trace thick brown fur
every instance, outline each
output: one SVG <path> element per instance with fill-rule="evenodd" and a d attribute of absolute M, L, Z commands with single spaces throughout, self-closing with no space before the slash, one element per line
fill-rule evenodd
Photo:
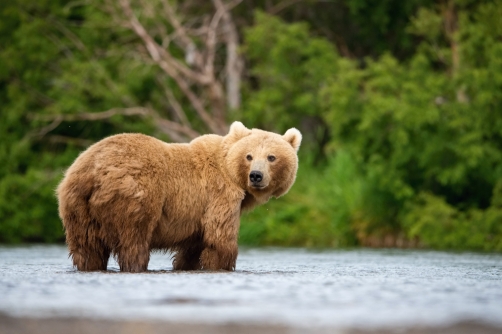
<path fill-rule="evenodd" d="M 241 212 L 267 202 L 271 196 L 278 197 L 286 193 L 294 182 L 298 166 L 297 151 L 301 142 L 301 133 L 295 129 L 288 130 L 284 136 L 256 129 L 248 129 L 239 122 L 234 122 L 227 136 L 207 135 L 197 138 L 188 144 L 169 144 L 143 134 L 122 134 L 109 137 L 93 145 L 81 154 L 69 168 L 57 189 L 59 211 L 66 233 L 66 240 L 74 265 L 81 271 L 106 270 L 109 256 L 116 255 L 121 271 L 138 272 L 147 270 L 151 250 L 175 251 L 173 265 L 175 270 L 194 270 L 198 269 L 217 270 L 234 270 L 238 251 L 237 240 Z M 253 184 L 249 177 L 251 170 L 263 172 L 263 180 L 258 184 Z"/>

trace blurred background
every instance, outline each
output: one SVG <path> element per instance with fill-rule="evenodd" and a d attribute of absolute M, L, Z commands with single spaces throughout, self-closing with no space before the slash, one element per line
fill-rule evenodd
<path fill-rule="evenodd" d="M 125 132 L 141 132 L 169 142 L 187 142 L 203 133 L 225 134 L 231 121 L 240 120 L 247 126 L 282 133 L 292 126 L 301 130 L 304 138 L 299 154 L 300 166 L 296 183 L 288 194 L 243 216 L 239 244 L 320 247 L 417 247 L 502 252 L 502 2 L 497 0 L 262 0 L 185 0 L 2 0 L 0 7 L 0 243 L 64 242 L 64 232 L 58 216 L 54 190 L 64 171 L 84 148 L 109 135 Z"/>

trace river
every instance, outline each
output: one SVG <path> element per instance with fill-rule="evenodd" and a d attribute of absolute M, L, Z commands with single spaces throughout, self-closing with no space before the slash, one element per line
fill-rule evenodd
<path fill-rule="evenodd" d="M 315 328 L 342 329 L 365 329 L 445 326 L 466 321 L 487 324 L 496 329 L 502 329 L 502 254 L 453 253 L 418 250 L 317 250 L 270 248 L 240 249 L 236 272 L 173 272 L 169 254 L 156 253 L 152 255 L 148 272 L 139 274 L 120 273 L 116 262 L 111 259 L 107 272 L 80 273 L 74 269 L 64 246 L 37 246 L 0 247 L 0 313 L 16 318 L 30 317 L 40 318 L 63 317 L 115 320 L 167 321 L 171 323 L 222 324 L 260 324 L 284 326 L 306 332 Z"/>

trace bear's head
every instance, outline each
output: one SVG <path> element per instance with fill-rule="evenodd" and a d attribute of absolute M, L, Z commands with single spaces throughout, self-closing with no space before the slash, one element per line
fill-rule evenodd
<path fill-rule="evenodd" d="M 291 128 L 283 135 L 256 129 L 248 129 L 240 122 L 234 122 L 231 126 L 229 132 L 224 138 L 223 142 L 225 154 L 225 164 L 230 177 L 246 192 L 246 196 L 251 195 L 257 203 L 266 202 L 271 196 L 278 197 L 286 193 L 294 183 L 298 167 L 298 161 L 297 152 L 301 143 L 302 135 L 297 129 Z"/>

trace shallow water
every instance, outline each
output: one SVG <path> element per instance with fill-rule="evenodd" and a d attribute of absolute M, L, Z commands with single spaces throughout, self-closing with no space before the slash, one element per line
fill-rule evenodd
<path fill-rule="evenodd" d="M 282 324 L 293 327 L 313 326 L 347 328 L 371 328 L 405 326 L 439 326 L 465 320 L 476 320 L 502 327 L 502 255 L 421 251 L 383 250 L 313 251 L 298 249 L 242 249 L 237 262 L 237 272 L 173 272 L 169 255 L 153 254 L 147 274 L 119 274 L 117 262 L 110 261 L 108 272 L 81 273 L 72 268 L 65 246 L 27 246 L 22 247 L 0 247 L 0 311 L 15 316 L 80 316 L 110 319 L 158 319 L 170 321 L 205 323 L 239 323 Z"/>

